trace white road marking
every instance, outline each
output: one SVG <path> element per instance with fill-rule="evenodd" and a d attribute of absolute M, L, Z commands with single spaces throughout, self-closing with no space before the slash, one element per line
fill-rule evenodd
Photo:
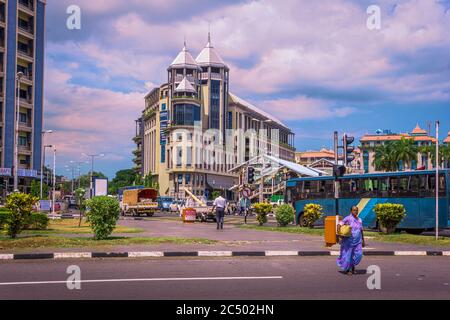
<path fill-rule="evenodd" d="M 450 256 L 450 251 L 443 251 L 443 256 Z"/>
<path fill-rule="evenodd" d="M 0 260 L 12 260 L 14 259 L 14 255 L 12 254 L 0 254 Z"/>
<path fill-rule="evenodd" d="M 192 278 L 152 278 L 130 279 L 110 279 L 88 280 L 83 280 L 70 282 L 73 283 L 103 283 L 126 282 L 148 282 L 155 281 L 153 282 L 162 281 L 203 281 L 226 280 L 268 280 L 283 279 L 283 276 L 263 276 L 259 277 L 214 277 Z M 8 286 L 31 285 L 59 284 L 66 284 L 68 281 L 36 281 L 34 282 L 12 282 L 0 283 L 0 286 Z"/>
<path fill-rule="evenodd" d="M 331 256 L 339 256 L 340 255 L 340 251 L 336 251 L 332 250 L 333 251 L 330 251 Z"/>

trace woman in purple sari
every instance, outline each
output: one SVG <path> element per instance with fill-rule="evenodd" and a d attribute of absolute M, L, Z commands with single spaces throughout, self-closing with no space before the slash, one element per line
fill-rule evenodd
<path fill-rule="evenodd" d="M 361 262 L 363 253 L 361 248 L 365 247 L 365 242 L 363 232 L 362 220 L 358 216 L 359 209 L 355 205 L 351 209 L 351 214 L 345 218 L 340 222 L 338 226 L 338 231 L 342 225 L 349 225 L 351 228 L 351 237 L 342 237 L 340 244 L 340 255 L 337 260 L 337 265 L 345 272 L 350 275 L 355 273 L 355 267 Z"/>

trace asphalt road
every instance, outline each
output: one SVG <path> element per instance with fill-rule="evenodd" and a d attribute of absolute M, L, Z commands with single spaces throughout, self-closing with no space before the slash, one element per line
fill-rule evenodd
<path fill-rule="evenodd" d="M 138 260 L 134 259 L 51 261 L 13 261 L 0 263 L 0 300 L 8 299 L 159 299 L 180 300 L 191 299 L 195 300 L 240 299 L 248 300 L 259 299 L 369 299 L 450 299 L 450 257 L 365 257 L 356 276 L 349 276 L 338 273 L 334 257 L 276 257 L 274 258 L 226 258 L 148 259 Z M 67 277 L 66 270 L 72 265 L 79 266 L 81 271 L 81 290 L 68 290 L 66 284 Z M 379 266 L 381 271 L 381 290 L 368 290 L 367 281 L 370 276 L 365 270 L 370 265 Z"/>

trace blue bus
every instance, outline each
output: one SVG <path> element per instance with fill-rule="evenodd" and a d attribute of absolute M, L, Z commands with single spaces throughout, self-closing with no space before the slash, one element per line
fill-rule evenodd
<path fill-rule="evenodd" d="M 359 216 L 362 220 L 365 228 L 379 229 L 374 209 L 377 204 L 384 203 L 392 203 L 405 205 L 406 216 L 396 228 L 414 234 L 418 234 L 424 231 L 434 229 L 436 224 L 435 217 L 436 213 L 435 196 L 435 187 L 436 171 L 411 171 L 406 172 L 363 174 L 346 175 L 340 178 L 340 189 L 339 212 L 342 217 L 348 215 L 352 206 L 358 206 L 360 212 Z M 320 204 L 326 216 L 335 215 L 335 189 L 333 176 L 323 176 L 319 177 L 307 177 L 288 180 L 286 184 L 285 201 L 293 205 L 296 211 L 296 222 L 300 225 L 304 224 L 303 214 L 304 206 L 309 203 Z M 450 226 L 450 169 L 439 170 L 439 228 L 445 228 Z"/>

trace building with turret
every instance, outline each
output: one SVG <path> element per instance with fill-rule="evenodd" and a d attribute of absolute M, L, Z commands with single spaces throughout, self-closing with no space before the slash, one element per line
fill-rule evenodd
<path fill-rule="evenodd" d="M 152 90 L 145 98 L 145 108 L 141 117 L 137 120 L 138 128 L 134 140 L 138 147 L 134 152 L 136 168 L 143 175 L 153 174 L 158 179 L 160 195 L 168 195 L 183 198 L 187 196 L 186 190 L 197 196 L 210 196 L 213 190 L 225 190 L 229 199 L 234 197 L 229 189 L 236 185 L 238 177 L 229 171 L 235 166 L 263 152 L 290 161 L 295 160 L 294 133 L 282 122 L 248 102 L 229 92 L 230 76 L 230 69 L 213 46 L 209 34 L 208 41 L 195 60 L 186 45 L 186 44 L 167 69 L 167 82 L 159 87 Z"/>

